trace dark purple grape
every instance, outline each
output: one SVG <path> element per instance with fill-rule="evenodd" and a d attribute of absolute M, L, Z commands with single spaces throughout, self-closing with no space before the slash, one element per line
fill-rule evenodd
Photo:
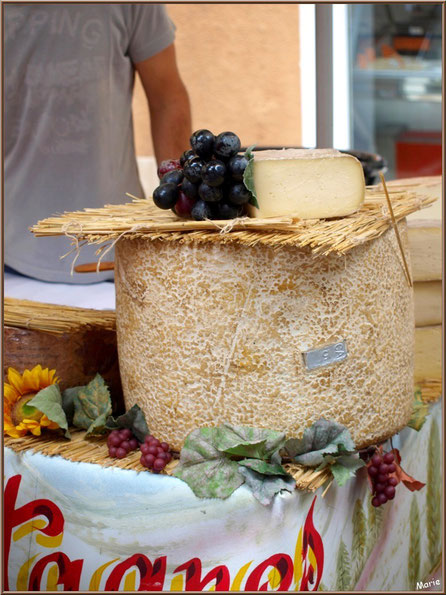
<path fill-rule="evenodd" d="M 395 459 L 394 454 L 389 452 L 384 455 L 383 458 L 384 463 L 389 464 L 393 463 Z"/>
<path fill-rule="evenodd" d="M 155 456 L 158 454 L 157 448 L 155 445 L 151 444 L 149 444 L 147 449 L 146 450 L 146 454 L 151 454 Z"/>
<path fill-rule="evenodd" d="M 166 459 L 167 464 L 172 458 L 172 456 L 170 452 L 167 452 L 165 453 L 167 458 Z"/>
<path fill-rule="evenodd" d="M 378 468 L 378 472 L 381 474 L 385 475 L 388 473 L 389 469 L 388 470 L 388 465 L 384 463 L 382 463 Z"/>
<path fill-rule="evenodd" d="M 237 206 L 224 201 L 220 201 L 216 206 L 216 209 L 214 214 L 216 219 L 224 220 L 233 219 L 241 215 L 243 210 Z"/>
<path fill-rule="evenodd" d="M 183 170 L 184 175 L 188 180 L 194 184 L 201 181 L 201 172 L 204 165 L 204 161 L 199 157 L 195 157 L 185 163 Z"/>
<path fill-rule="evenodd" d="M 121 443 L 121 439 L 118 433 L 113 435 L 111 433 L 109 437 L 108 436 L 107 442 L 110 447 L 118 447 Z"/>
<path fill-rule="evenodd" d="M 130 442 L 127 440 L 123 440 L 121 443 L 120 448 L 125 449 L 127 453 L 130 452 L 131 448 L 130 447 Z"/>
<path fill-rule="evenodd" d="M 396 471 L 396 467 L 394 463 L 390 463 L 388 466 L 388 473 L 394 473 Z"/>
<path fill-rule="evenodd" d="M 390 477 L 387 482 L 388 485 L 391 486 L 396 487 L 398 484 L 398 480 L 394 477 Z"/>
<path fill-rule="evenodd" d="M 384 483 L 378 483 L 374 486 L 376 494 L 384 491 L 386 487 L 386 484 Z"/>
<path fill-rule="evenodd" d="M 151 436 L 150 445 L 158 447 L 160 445 L 160 441 L 156 438 L 153 436 Z"/>
<path fill-rule="evenodd" d="M 168 172 L 176 169 L 180 169 L 181 168 L 181 164 L 179 160 L 177 159 L 168 159 L 170 160 L 165 160 L 161 162 L 158 168 L 157 172 L 160 179 Z"/>
<path fill-rule="evenodd" d="M 130 450 L 132 451 L 137 449 L 138 447 L 138 442 L 136 438 L 132 438 L 129 440 Z"/>
<path fill-rule="evenodd" d="M 179 193 L 179 197 L 177 201 L 173 210 L 178 216 L 183 217 L 190 217 L 192 209 L 195 204 L 196 200 L 187 196 L 184 192 L 180 191 Z"/>
<path fill-rule="evenodd" d="M 211 219 L 212 215 L 212 210 L 210 204 L 202 200 L 198 200 L 195 204 L 191 212 L 192 219 L 199 221 L 207 219 Z"/>
<path fill-rule="evenodd" d="M 252 197 L 251 193 L 242 182 L 231 186 L 229 190 L 228 196 L 228 200 L 232 203 L 236 205 L 242 205 L 247 204 Z"/>
<path fill-rule="evenodd" d="M 184 177 L 183 170 L 179 169 L 178 169 L 167 172 L 161 179 L 161 184 L 168 183 L 172 183 L 176 185 L 179 185 L 182 181 Z"/>
<path fill-rule="evenodd" d="M 229 160 L 233 156 L 237 154 L 240 150 L 241 146 L 240 140 L 237 135 L 232 132 L 229 131 L 220 133 L 215 139 L 214 146 L 214 155 L 219 159 L 225 160 Z"/>
<path fill-rule="evenodd" d="M 379 500 L 380 504 L 385 504 L 388 500 L 387 496 L 383 493 L 379 493 L 377 496 L 378 500 Z"/>
<path fill-rule="evenodd" d="M 156 471 L 161 471 L 166 466 L 166 462 L 165 460 L 160 458 L 156 458 L 153 463 L 153 470 Z"/>
<path fill-rule="evenodd" d="M 155 460 L 155 456 L 152 454 L 147 454 L 142 457 L 144 461 L 143 465 L 144 464 L 147 468 L 152 468 L 153 464 Z"/>
<path fill-rule="evenodd" d="M 225 164 L 219 160 L 213 160 L 205 163 L 202 169 L 201 175 L 203 182 L 210 186 L 220 186 L 225 181 L 226 168 Z"/>
<path fill-rule="evenodd" d="M 180 158 L 180 162 L 181 166 L 185 166 L 184 165 L 188 160 L 193 158 L 196 157 L 196 156 L 193 150 L 190 149 L 183 152 Z"/>
<path fill-rule="evenodd" d="M 109 456 L 114 458 L 115 456 L 116 458 L 117 447 L 115 446 L 110 446 L 109 449 Z"/>
<path fill-rule="evenodd" d="M 371 460 L 373 465 L 377 467 L 382 463 L 382 459 L 380 455 L 377 454 L 373 456 Z"/>
<path fill-rule="evenodd" d="M 393 486 L 387 485 L 384 491 L 384 492 L 388 499 L 393 499 L 395 495 L 395 487 Z"/>
<path fill-rule="evenodd" d="M 150 448 L 149 444 L 145 443 L 144 443 L 140 445 L 140 449 L 141 453 L 146 454 L 148 454 L 148 449 Z"/>
<path fill-rule="evenodd" d="M 369 476 L 373 477 L 377 475 L 378 473 L 378 468 L 372 465 L 369 467 L 368 468 L 368 472 Z"/>
<path fill-rule="evenodd" d="M 170 448 L 168 443 L 164 442 L 161 442 L 160 445 L 162 449 L 166 452 L 168 452 Z"/>
<path fill-rule="evenodd" d="M 388 475 L 386 474 L 378 474 L 376 478 L 377 483 L 386 483 L 388 479 Z"/>
<path fill-rule="evenodd" d="M 181 184 L 180 189 L 184 194 L 190 198 L 194 199 L 198 198 L 198 185 L 191 182 L 186 178 L 184 178 Z"/>
<path fill-rule="evenodd" d="M 243 181 L 243 175 L 245 170 L 248 163 L 248 159 L 242 155 L 235 155 L 231 157 L 228 163 L 228 170 L 232 178 L 238 181 Z"/>
<path fill-rule="evenodd" d="M 208 202 L 220 202 L 223 198 L 223 189 L 220 187 L 215 187 L 207 185 L 204 182 L 199 185 L 198 192 L 199 196 L 203 201 Z"/>
<path fill-rule="evenodd" d="M 120 447 L 116 449 L 116 457 L 120 459 L 124 458 L 127 456 L 128 452 L 124 448 Z"/>
<path fill-rule="evenodd" d="M 374 507 L 378 507 L 380 506 L 380 502 L 378 498 L 379 497 L 374 497 L 371 502 Z"/>
<path fill-rule="evenodd" d="M 178 188 L 175 184 L 169 183 L 167 184 L 162 184 L 155 189 L 153 193 L 153 200 L 156 206 L 160 208 L 165 210 L 170 209 L 174 206 L 178 198 Z"/>
<path fill-rule="evenodd" d="M 210 131 L 206 129 L 200 129 L 193 133 L 190 139 L 190 143 L 193 150 L 197 155 L 203 158 L 208 159 L 211 157 L 214 149 L 214 144 L 215 138 L 214 134 Z"/>
<path fill-rule="evenodd" d="M 122 440 L 127 440 L 131 438 L 132 437 L 132 433 L 130 429 L 128 428 L 124 428 L 119 431 L 119 434 Z"/>
<path fill-rule="evenodd" d="M 167 453 L 163 451 L 162 452 L 158 452 L 157 457 L 157 459 L 161 459 L 167 462 Z"/>

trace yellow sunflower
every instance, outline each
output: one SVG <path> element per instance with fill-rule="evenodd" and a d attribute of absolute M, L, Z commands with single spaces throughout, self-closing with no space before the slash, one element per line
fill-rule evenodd
<path fill-rule="evenodd" d="M 21 375 L 16 369 L 9 367 L 7 375 L 8 382 L 4 382 L 4 433 L 15 438 L 21 437 L 30 432 L 38 437 L 41 433 L 41 428 L 46 427 L 50 429 L 56 429 L 60 427 L 40 411 L 34 407 L 27 404 L 39 391 L 58 381 L 55 370 L 42 369 L 41 365 L 37 365 L 31 370 L 26 369 Z"/>

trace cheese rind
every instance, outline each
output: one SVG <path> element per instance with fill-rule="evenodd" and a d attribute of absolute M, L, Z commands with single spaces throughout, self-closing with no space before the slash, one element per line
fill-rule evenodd
<path fill-rule="evenodd" d="M 438 220 L 413 220 L 408 222 L 408 233 L 412 267 L 412 275 L 414 281 L 433 281 L 442 279 L 442 243 L 441 222 Z"/>
<path fill-rule="evenodd" d="M 310 250 L 291 246 L 271 247 L 260 244 L 254 245 L 165 241 L 145 239 L 122 239 L 117 243 L 115 257 L 116 307 L 119 359 L 123 389 L 127 408 L 137 403 L 144 411 L 150 430 L 178 449 L 189 432 L 198 427 L 217 425 L 222 422 L 284 431 L 289 437 L 302 435 L 305 427 L 322 417 L 335 420 L 348 427 L 357 446 L 374 444 L 398 431 L 407 424 L 412 411 L 414 334 L 413 292 L 407 282 L 394 229 L 389 229 L 379 237 L 356 247 L 344 255 L 315 256 Z M 336 345 L 345 342 L 348 357 L 331 365 L 307 370 L 303 354 L 311 350 Z M 406 224 L 399 223 L 400 234 L 408 261 Z"/>
<path fill-rule="evenodd" d="M 421 327 L 441 324 L 442 320 L 442 281 L 429 281 L 425 282 L 414 282 L 415 323 L 416 327 Z"/>
<path fill-rule="evenodd" d="M 279 216 L 288 216 L 304 219 L 326 218 L 345 216 L 357 211 L 363 205 L 365 193 L 365 184 L 363 170 L 360 162 L 355 157 L 341 153 L 333 149 L 284 149 L 280 150 L 254 151 L 253 176 L 254 186 L 259 208 L 249 205 L 249 216 L 257 218 L 265 218 Z"/>

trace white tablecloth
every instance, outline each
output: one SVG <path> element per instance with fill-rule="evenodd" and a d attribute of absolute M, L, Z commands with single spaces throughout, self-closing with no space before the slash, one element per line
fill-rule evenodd
<path fill-rule="evenodd" d="M 115 287 L 113 282 L 102 282 L 85 285 L 78 285 L 59 283 L 51 283 L 37 280 L 5 271 L 4 280 L 4 293 L 5 297 L 9 297 L 29 300 L 53 304 L 95 309 L 102 310 L 115 308 Z"/>

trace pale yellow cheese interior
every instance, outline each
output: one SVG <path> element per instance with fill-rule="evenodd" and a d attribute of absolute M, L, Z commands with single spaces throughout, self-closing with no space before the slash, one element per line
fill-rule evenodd
<path fill-rule="evenodd" d="M 440 220 L 413 220 L 408 222 L 408 234 L 412 268 L 413 281 L 433 281 L 442 279 L 442 233 Z"/>
<path fill-rule="evenodd" d="M 279 216 L 290 216 L 303 219 L 325 218 L 345 216 L 359 210 L 364 201 L 365 185 L 363 170 L 361 164 L 355 157 L 341 153 L 333 149 L 281 149 L 254 152 L 253 178 L 257 200 L 260 208 L 249 205 L 249 216 L 257 218 L 263 218 Z"/>
<path fill-rule="evenodd" d="M 415 382 L 419 382 L 425 380 L 441 380 L 442 376 L 442 325 L 432 325 L 434 326 L 420 327 L 415 329 L 415 365 L 414 374 Z"/>
<path fill-rule="evenodd" d="M 442 281 L 427 281 L 425 282 L 414 282 L 415 325 L 418 327 L 442 324 Z"/>

